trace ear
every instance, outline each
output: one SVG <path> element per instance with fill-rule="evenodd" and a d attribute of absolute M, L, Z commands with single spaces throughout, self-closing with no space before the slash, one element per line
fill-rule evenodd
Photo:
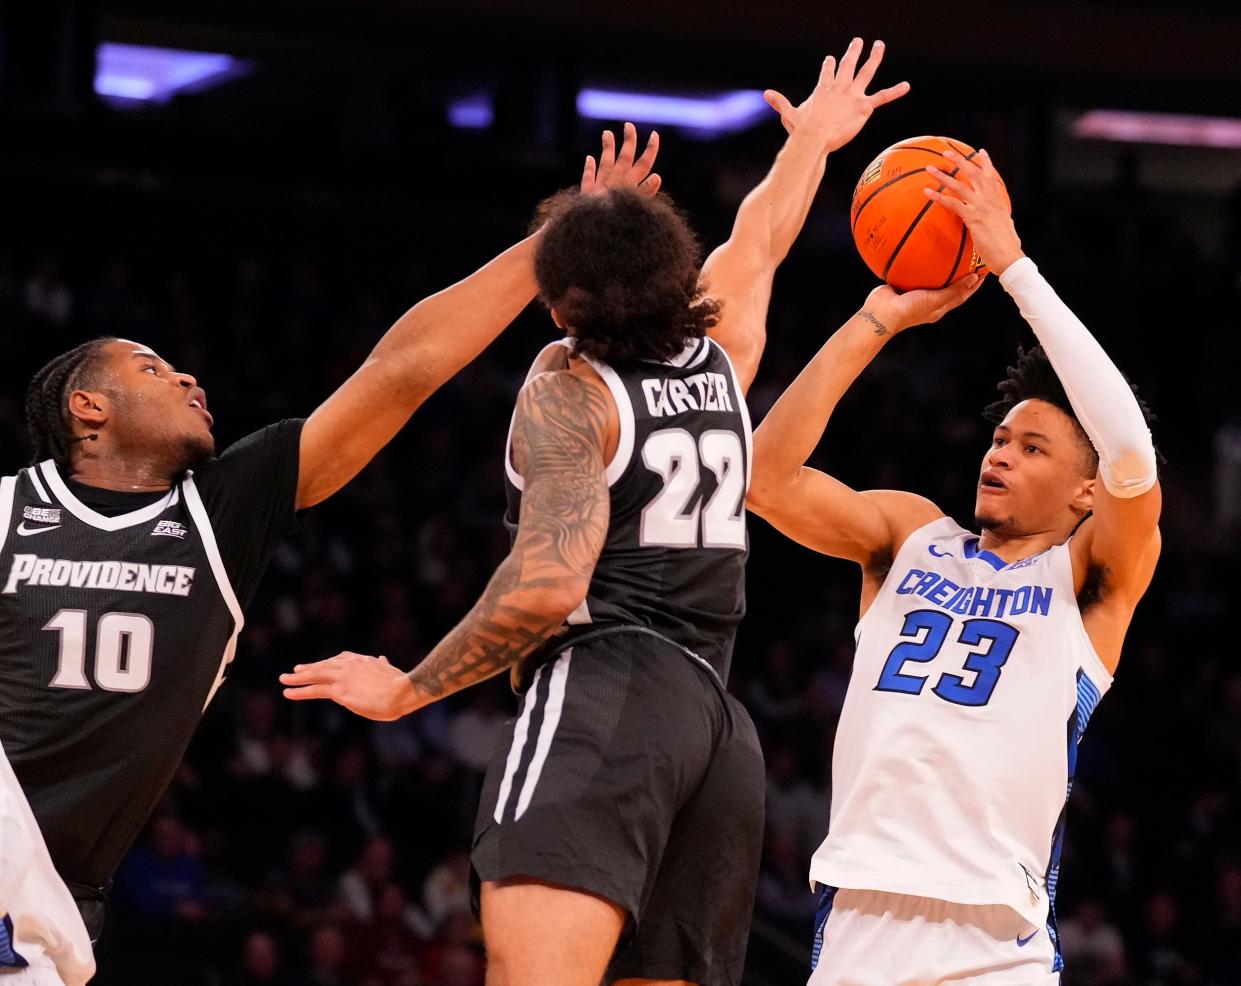
<path fill-rule="evenodd" d="M 1097 478 L 1083 479 L 1076 489 L 1070 507 L 1077 513 L 1084 516 L 1093 510 L 1094 495 Z"/>
<path fill-rule="evenodd" d="M 565 322 L 556 308 L 553 307 L 548 309 L 554 323 L 559 329 L 563 330 L 567 329 Z"/>
<path fill-rule="evenodd" d="M 78 390 L 72 391 L 67 402 L 71 417 L 88 431 L 94 431 L 104 426 L 111 417 L 114 409 L 108 396 L 100 391 Z"/>

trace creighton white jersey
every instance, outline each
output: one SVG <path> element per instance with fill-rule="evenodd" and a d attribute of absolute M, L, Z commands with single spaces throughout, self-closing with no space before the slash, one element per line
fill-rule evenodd
<path fill-rule="evenodd" d="M 1006 904 L 1037 928 L 1046 924 L 1056 882 L 1066 800 L 1075 764 L 1077 741 L 1111 678 L 1089 641 L 1076 601 L 1068 543 L 1009 565 L 978 546 L 978 539 L 947 517 L 914 531 L 899 551 L 878 594 L 856 628 L 856 659 L 835 742 L 829 834 L 811 862 L 811 880 L 826 886 L 885 891 L 975 905 Z M 1054 915 L 1048 929 L 1054 943 Z"/>
<path fill-rule="evenodd" d="M 95 965 L 89 937 L 74 900 L 53 865 L 31 809 L 4 752 L 0 746 L 0 983 L 13 976 L 13 983 L 62 983 L 66 986 L 82 986 L 94 975 Z M 18 969 L 27 973 L 14 975 Z"/>

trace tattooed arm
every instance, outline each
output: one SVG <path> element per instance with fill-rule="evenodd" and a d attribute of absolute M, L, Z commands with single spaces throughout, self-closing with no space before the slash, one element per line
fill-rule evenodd
<path fill-rule="evenodd" d="M 572 372 L 542 373 L 527 384 L 519 395 L 513 429 L 514 462 L 525 483 L 515 544 L 466 618 L 408 675 L 391 666 L 386 659 L 346 653 L 281 676 L 287 697 L 294 700 L 327 698 L 371 719 L 392 720 L 508 669 L 560 632 L 566 618 L 584 600 L 609 522 L 609 500 L 604 460 L 610 401 L 601 386 Z"/>
<path fill-rule="evenodd" d="M 852 384 L 894 335 L 913 325 L 936 321 L 971 295 L 981 280 L 973 277 L 942 291 L 913 291 L 900 295 L 886 285 L 872 291 L 862 309 L 834 334 L 773 407 L 755 433 L 753 473 L 748 500 L 751 509 L 794 540 L 823 553 L 860 562 L 868 571 L 883 567 L 877 562 L 891 555 L 909 533 L 943 513 L 923 498 L 893 491 L 857 492 L 833 477 L 804 465 L 818 445 L 834 409 Z"/>

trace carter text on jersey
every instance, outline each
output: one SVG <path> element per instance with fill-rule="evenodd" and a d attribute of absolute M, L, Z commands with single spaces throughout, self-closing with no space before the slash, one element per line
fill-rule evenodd
<path fill-rule="evenodd" d="M 44 558 L 31 554 L 15 554 L 3 594 L 14 594 L 19 585 L 48 586 L 113 590 L 181 596 L 189 596 L 196 572 L 194 567 L 111 561 L 78 561 Z"/>
<path fill-rule="evenodd" d="M 733 412 L 733 407 L 726 376 L 716 372 L 701 372 L 681 379 L 664 377 L 642 379 L 642 387 L 650 415 L 657 417 L 667 416 L 693 411 L 716 411 Z"/>

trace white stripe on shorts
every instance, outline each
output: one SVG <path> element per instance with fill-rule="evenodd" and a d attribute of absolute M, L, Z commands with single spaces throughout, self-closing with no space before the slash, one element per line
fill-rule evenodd
<path fill-rule="evenodd" d="M 531 684 L 526 692 L 526 702 L 516 726 L 493 816 L 497 824 L 501 824 L 504 809 L 510 794 L 514 777 L 518 769 L 527 738 L 530 720 L 534 707 L 537 703 L 538 686 L 546 666 L 537 669 Z"/>
<path fill-rule="evenodd" d="M 520 819 L 528 807 L 535 790 L 561 717 L 565 695 L 567 677 L 573 649 L 569 647 L 553 663 L 548 697 L 533 759 L 530 765 L 516 808 L 515 819 Z"/>

